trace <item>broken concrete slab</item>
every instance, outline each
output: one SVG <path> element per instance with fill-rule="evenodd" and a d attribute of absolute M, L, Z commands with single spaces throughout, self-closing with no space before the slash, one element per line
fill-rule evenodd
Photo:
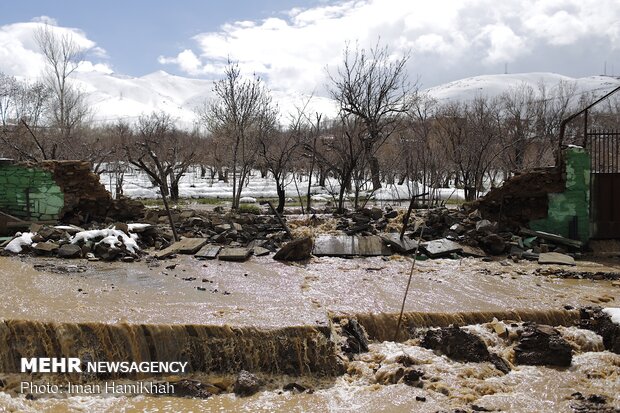
<path fill-rule="evenodd" d="M 197 252 L 206 244 L 207 240 L 203 238 L 186 238 L 172 244 L 166 248 L 160 251 L 156 252 L 152 255 L 158 259 L 163 259 L 177 253 L 184 254 L 194 254 Z"/>
<path fill-rule="evenodd" d="M 372 236 L 322 235 L 316 238 L 313 251 L 313 255 L 318 256 L 333 256 L 337 257 L 358 256 L 374 256 L 391 255 L 391 251 L 387 247 L 379 236 Z"/>
<path fill-rule="evenodd" d="M 573 248 L 580 249 L 583 247 L 583 243 L 581 241 L 569 239 L 558 235 L 539 231 L 535 231 L 527 228 L 520 228 L 520 234 L 523 235 L 532 237 L 532 236 L 547 240 L 557 244 L 565 245 Z"/>
<path fill-rule="evenodd" d="M 551 264 L 568 265 L 572 265 L 572 266 L 576 265 L 574 258 L 568 255 L 554 252 L 549 252 L 545 253 L 539 253 L 538 264 Z"/>
<path fill-rule="evenodd" d="M 249 258 L 251 251 L 246 248 L 223 248 L 219 254 L 218 259 L 224 261 L 245 261 Z"/>
<path fill-rule="evenodd" d="M 436 258 L 448 255 L 454 253 L 458 253 L 462 251 L 462 246 L 455 242 L 444 238 L 424 243 L 421 246 L 430 258 Z"/>
<path fill-rule="evenodd" d="M 389 233 L 380 236 L 381 238 L 392 251 L 398 253 L 411 253 L 415 251 L 418 246 L 418 242 L 406 236 L 401 239 L 398 233 Z"/>
<path fill-rule="evenodd" d="M 221 246 L 213 245 L 205 245 L 195 254 L 195 258 L 203 260 L 208 259 L 215 259 L 219 253 L 222 247 Z"/>
<path fill-rule="evenodd" d="M 265 248 L 257 246 L 253 248 L 253 252 L 255 256 L 263 256 L 268 255 L 271 251 Z"/>

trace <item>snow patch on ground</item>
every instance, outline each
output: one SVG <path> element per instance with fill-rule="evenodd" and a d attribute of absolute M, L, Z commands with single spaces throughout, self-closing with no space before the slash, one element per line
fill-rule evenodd
<path fill-rule="evenodd" d="M 122 242 L 130 252 L 135 253 L 139 251 L 140 249 L 135 240 L 138 237 L 133 234 L 131 238 L 123 232 L 114 228 L 114 229 L 91 230 L 79 232 L 72 237 L 70 243 L 75 244 L 82 242 L 86 242 L 101 239 L 97 244 L 102 243 L 110 245 L 112 247 L 119 242 L 119 237 Z"/>
<path fill-rule="evenodd" d="M 23 251 L 23 247 L 33 245 L 32 237 L 36 234 L 29 232 L 20 234 L 6 245 L 5 250 L 17 254 Z"/>
<path fill-rule="evenodd" d="M 612 322 L 613 322 L 620 325 L 620 308 L 604 308 L 602 311 L 611 317 Z"/>

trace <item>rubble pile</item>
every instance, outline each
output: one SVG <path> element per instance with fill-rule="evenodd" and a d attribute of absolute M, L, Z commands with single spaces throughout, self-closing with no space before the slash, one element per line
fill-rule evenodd
<path fill-rule="evenodd" d="M 93 221 L 104 221 L 108 222 L 134 220 L 141 218 L 144 213 L 144 205 L 140 202 L 126 198 L 114 199 L 101 183 L 98 175 L 92 172 L 90 161 L 55 161 L 43 161 L 35 165 L 50 172 L 55 182 L 61 189 L 64 196 L 64 206 L 59 217 L 61 221 L 77 225 Z"/>
<path fill-rule="evenodd" d="M 285 260 L 301 260 L 309 258 L 311 253 L 317 256 L 374 256 L 419 253 L 431 258 L 470 256 L 508 255 L 515 261 L 526 259 L 547 263 L 574 265 L 574 258 L 581 247 L 581 242 L 523 228 L 510 232 L 503 224 L 485 219 L 479 210 L 467 206 L 461 209 L 440 208 L 415 211 L 408 223 L 403 239 L 397 231 L 402 230 L 403 214 L 391 208 L 366 208 L 330 218 L 311 216 L 293 225 L 299 247 L 295 242 L 284 244 L 292 239 L 286 223 L 279 221 L 277 216 L 217 211 L 172 210 L 172 219 L 181 241 L 175 243 L 165 210 L 149 209 L 142 224 L 127 224 L 119 222 L 108 224 L 90 223 L 89 231 L 73 225 L 55 226 L 32 225 L 30 232 L 19 234 L 4 247 L 11 253 L 32 252 L 68 258 L 79 257 L 108 260 L 122 259 L 129 260 L 139 258 L 139 250 L 154 249 L 155 258 L 162 259 L 178 254 L 192 254 L 201 259 L 213 259 L 219 256 L 221 260 L 243 261 L 253 255 L 264 255 L 281 250 L 275 258 Z M 319 233 L 328 220 L 331 235 Z M 296 224 L 307 226 L 311 233 L 305 234 Z M 76 234 L 84 230 L 84 235 Z"/>
<path fill-rule="evenodd" d="M 33 224 L 29 232 L 19 233 L 5 246 L 4 250 L 15 254 L 26 253 L 31 253 L 38 256 L 54 256 L 67 259 L 80 258 L 86 258 L 90 260 L 104 260 L 109 261 L 119 259 L 126 261 L 132 261 L 139 258 L 148 242 L 157 237 L 157 232 L 154 226 L 142 224 L 130 224 L 118 223 L 105 228 L 88 230 L 72 225 L 66 225 L 52 226 Z"/>
<path fill-rule="evenodd" d="M 553 167 L 551 168 L 541 168 L 530 170 L 526 173 L 518 174 L 505 181 L 501 187 L 495 188 L 482 198 L 472 203 L 472 207 L 481 211 L 483 216 L 500 222 L 515 229 L 530 221 L 547 217 L 548 205 L 548 194 L 563 192 L 565 188 L 565 179 L 561 168 Z"/>
<path fill-rule="evenodd" d="M 84 258 L 109 261 L 116 260 L 132 261 L 140 258 L 144 250 L 151 248 L 156 251 L 152 254 L 159 259 L 168 258 L 178 253 L 185 254 L 195 254 L 197 258 L 206 259 L 216 258 L 219 254 L 221 260 L 244 261 L 252 254 L 263 255 L 277 251 L 288 238 L 287 234 L 275 217 L 262 215 L 208 212 L 200 213 L 192 210 L 172 212 L 177 232 L 182 238 L 180 242 L 175 242 L 165 211 L 151 210 L 146 215 L 146 223 L 127 223 L 118 222 L 110 225 L 91 223 L 88 230 L 74 225 L 64 225 L 52 226 L 32 224 L 29 232 L 17 233 L 13 239 L 1 245 L 4 251 L 15 254 L 28 253 L 66 258 Z M 306 240 L 306 250 L 311 250 L 311 240 Z"/>
<path fill-rule="evenodd" d="M 581 248 L 581 242 L 542 232 L 533 231 L 526 228 L 509 228 L 504 223 L 484 219 L 479 209 L 473 209 L 473 205 L 467 205 L 462 209 L 456 209 L 438 208 L 419 212 L 414 223 L 409 226 L 406 235 L 411 239 L 420 239 L 428 243 L 420 245 L 431 258 L 453 254 L 464 256 L 508 255 L 516 261 L 523 259 L 544 261 L 549 259 L 553 263 L 575 265 L 572 259 Z"/>

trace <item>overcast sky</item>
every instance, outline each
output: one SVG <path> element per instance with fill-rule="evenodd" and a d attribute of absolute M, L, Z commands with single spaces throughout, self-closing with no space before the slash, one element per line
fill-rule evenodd
<path fill-rule="evenodd" d="M 424 0 L 374 0 L 346 1 L 296 0 L 246 1 L 175 1 L 131 0 L 83 1 L 79 0 L 49 1 L 22 0 L 3 3 L 0 15 L 0 71 L 15 75 L 35 76 L 41 70 L 42 60 L 32 39 L 33 29 L 43 21 L 72 32 L 76 39 L 90 51 L 82 70 L 98 70 L 139 77 L 159 69 L 178 75 L 211 79 L 218 76 L 227 57 L 238 60 L 243 70 L 261 74 L 275 90 L 309 92 L 325 85 L 326 65 L 333 69 L 341 60 L 344 43 L 358 41 L 364 48 L 374 44 L 380 39 L 397 56 L 410 51 L 412 56 L 408 69 L 410 77 L 426 87 L 481 74 L 525 72 L 553 72 L 575 77 L 602 74 L 607 61 L 607 74 L 620 74 L 620 0 Z"/>

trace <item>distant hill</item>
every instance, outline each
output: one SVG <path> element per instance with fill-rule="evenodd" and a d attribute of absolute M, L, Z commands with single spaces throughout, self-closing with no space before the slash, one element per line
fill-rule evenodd
<path fill-rule="evenodd" d="M 203 104 L 204 100 L 213 98 L 213 82 L 209 80 L 188 78 L 169 74 L 163 71 L 159 71 L 137 78 L 97 72 L 77 72 L 76 77 L 84 91 L 89 94 L 89 102 L 94 109 L 94 120 L 103 122 L 124 119 L 133 123 L 141 114 L 148 114 L 154 111 L 163 111 L 176 118 L 180 127 L 191 128 L 196 118 L 195 109 Z M 594 76 L 577 79 L 553 73 L 524 73 L 516 74 L 484 75 L 458 80 L 424 90 L 441 103 L 453 101 L 471 100 L 480 95 L 495 97 L 512 88 L 524 83 L 530 85 L 536 91 L 542 82 L 549 89 L 556 87 L 560 81 L 575 83 L 578 93 L 593 91 L 599 96 L 620 84 L 620 79 L 607 76 Z M 289 112 L 302 105 L 307 100 L 307 96 L 274 92 L 274 99 L 279 105 L 285 122 Z M 315 97 L 310 105 L 310 114 L 319 111 L 331 116 L 336 115 L 336 105 L 329 98 Z"/>

